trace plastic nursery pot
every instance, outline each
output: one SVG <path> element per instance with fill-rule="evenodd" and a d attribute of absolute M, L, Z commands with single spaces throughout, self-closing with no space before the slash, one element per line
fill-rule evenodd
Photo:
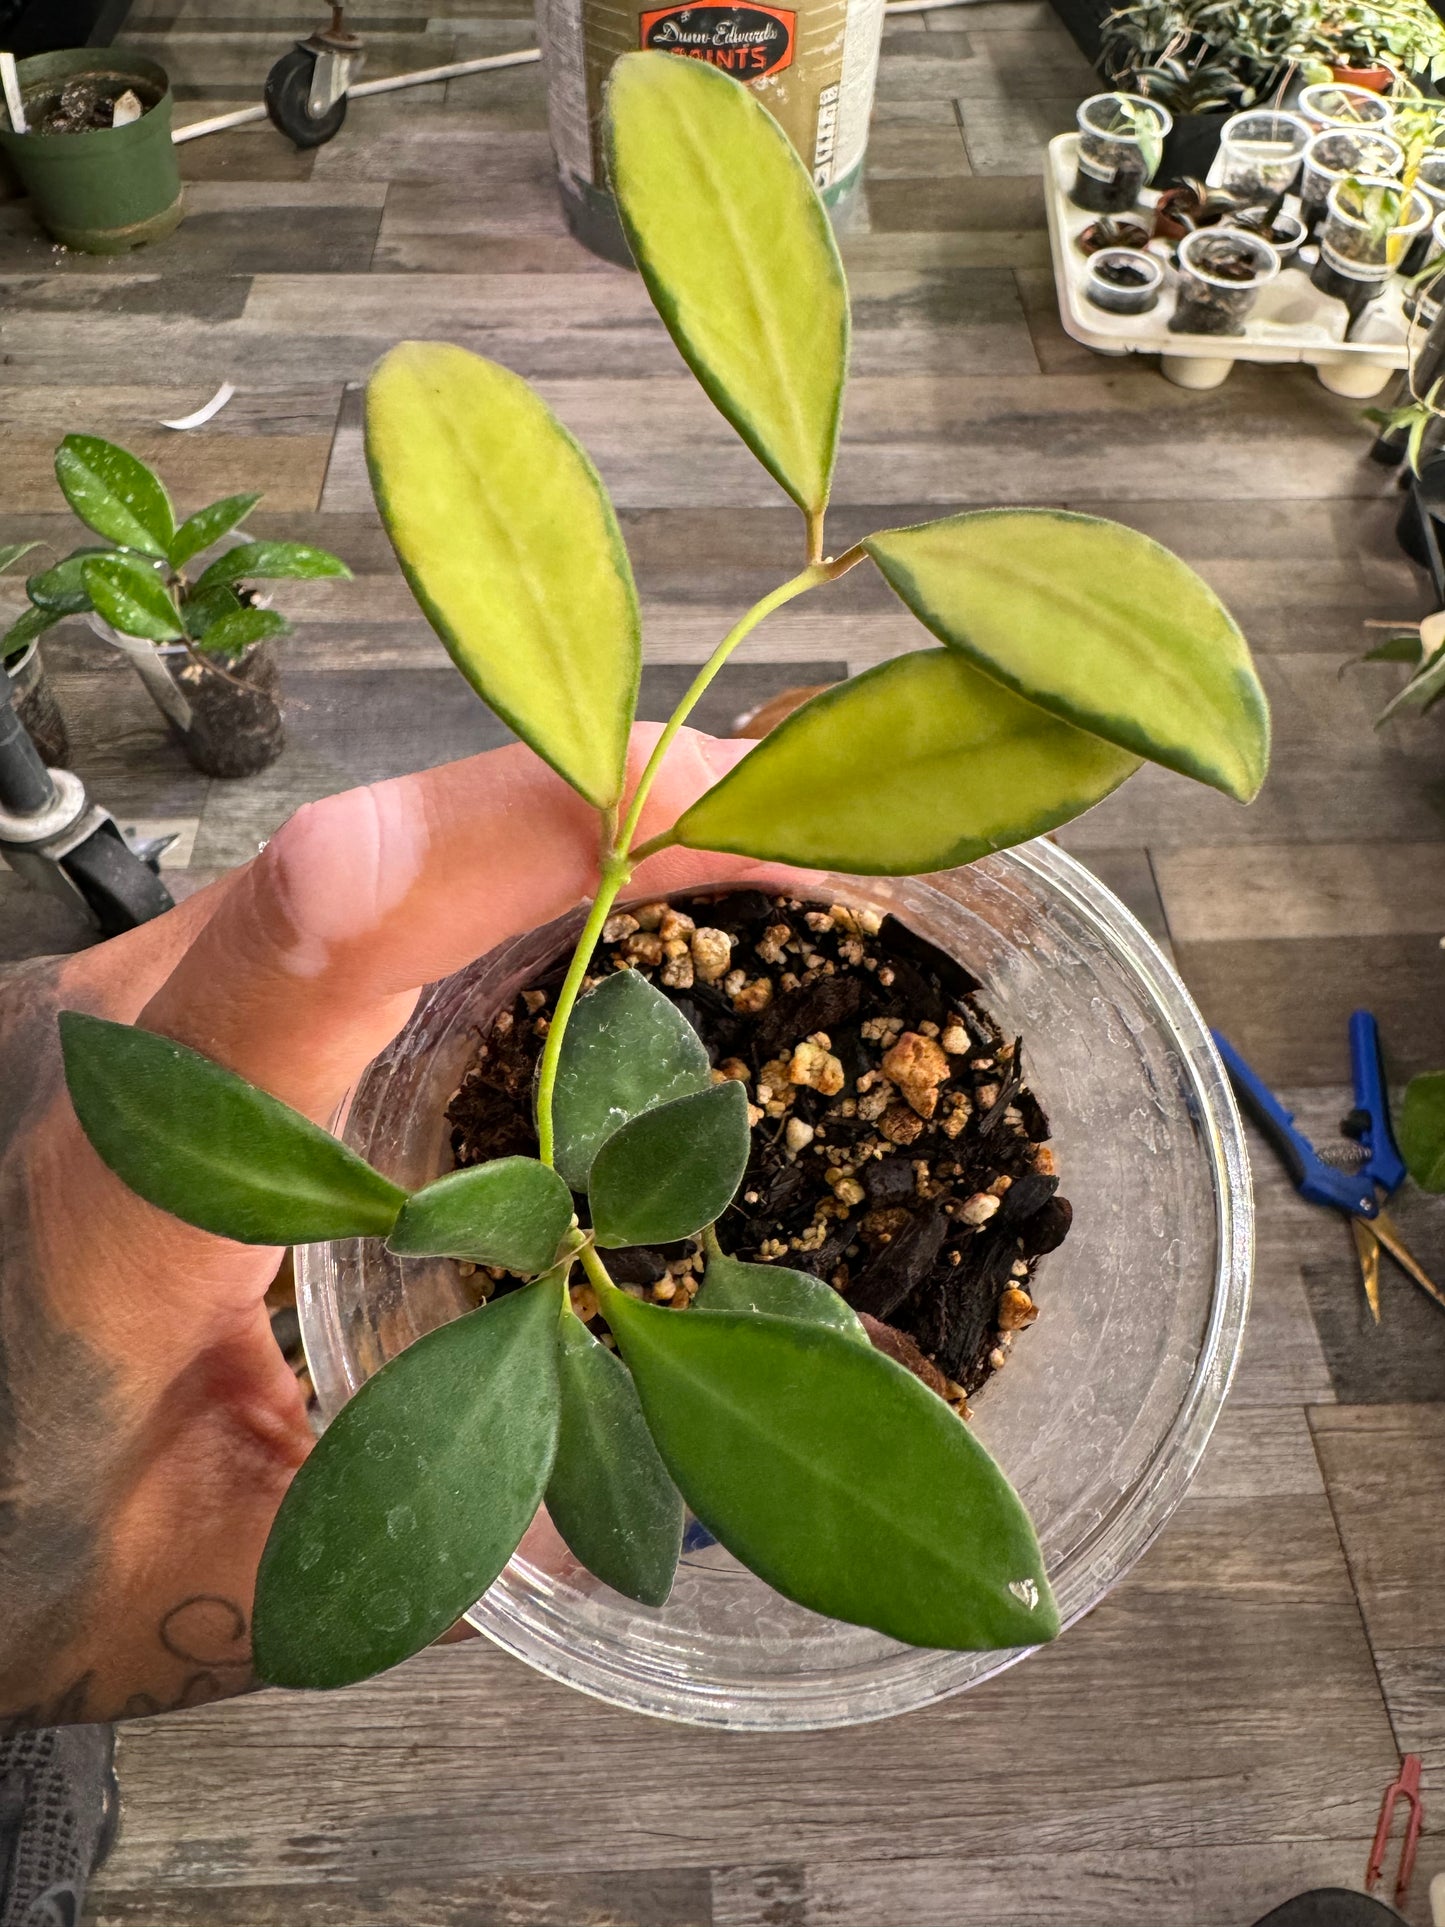
<path fill-rule="evenodd" d="M 1135 207 L 1140 192 L 1157 170 L 1162 156 L 1162 142 L 1172 126 L 1172 117 L 1164 107 L 1147 98 L 1120 93 L 1102 93 L 1086 99 L 1077 110 L 1079 134 L 1076 178 L 1070 196 L 1076 206 L 1098 213 L 1120 213 Z"/>
<path fill-rule="evenodd" d="M 81 76 L 95 79 L 109 97 L 129 89 L 139 96 L 146 111 L 128 125 L 73 132 L 15 134 L 7 112 L 0 126 L 0 147 L 13 166 L 40 222 L 64 246 L 91 253 L 121 253 L 172 233 L 182 216 L 182 190 L 172 137 L 172 98 L 165 70 L 149 59 L 117 49 L 92 49 L 35 56 L 19 63 L 18 71 L 27 120 L 33 130 L 58 101 L 65 84 Z"/>
<path fill-rule="evenodd" d="M 1302 90 L 1294 111 L 1317 131 L 1332 125 L 1388 131 L 1394 119 L 1394 107 L 1377 92 L 1355 85 L 1332 81 L 1311 84 Z"/>
<path fill-rule="evenodd" d="M 235 661 L 182 660 L 174 676 L 190 707 L 190 725 L 179 734 L 188 759 L 198 771 L 217 778 L 237 778 L 256 774 L 277 760 L 284 746 L 284 731 L 279 701 L 279 663 L 273 644 L 262 642 Z"/>
<path fill-rule="evenodd" d="M 1222 130 L 1219 163 L 1222 188 L 1247 204 L 1266 203 L 1293 189 L 1312 131 L 1306 120 L 1294 114 L 1270 109 L 1256 109 L 1233 115 Z"/>
<path fill-rule="evenodd" d="M 747 83 L 772 113 L 809 167 L 822 198 L 837 219 L 856 199 L 861 183 L 884 20 L 883 0 L 794 0 L 786 9 L 767 4 L 719 5 L 660 0 L 640 9 L 616 0 L 592 0 L 585 10 L 566 0 L 538 0 L 536 15 L 547 86 L 547 115 L 564 215 L 574 236 L 595 253 L 626 267 L 633 262 L 607 182 L 601 136 L 601 102 L 606 79 L 619 55 L 640 47 L 706 60 Z"/>
<path fill-rule="evenodd" d="M 1403 149 L 1387 135 L 1366 130 L 1326 129 L 1312 138 L 1305 151 L 1300 183 L 1300 214 L 1311 232 L 1325 213 L 1330 192 L 1337 183 L 1353 176 L 1386 178 L 1400 174 L 1404 164 Z"/>
<path fill-rule="evenodd" d="M 1271 245 L 1280 258 L 1282 265 L 1290 265 L 1307 235 L 1305 224 L 1299 216 L 1281 209 L 1268 227 L 1252 227 L 1243 222 L 1233 223 L 1227 221 L 1222 225 L 1227 228 L 1232 225 L 1244 226 L 1248 232 L 1257 233 Z"/>
<path fill-rule="evenodd" d="M 1093 305 L 1110 312 L 1123 315 L 1138 315 L 1151 311 L 1157 304 L 1164 277 L 1164 266 L 1156 256 L 1140 250 L 1116 247 L 1097 252 L 1090 257 L 1085 286 L 1086 297 Z"/>
<path fill-rule="evenodd" d="M 1346 65 L 1331 65 L 1330 71 L 1335 82 L 1352 88 L 1379 94 L 1386 94 L 1395 80 L 1394 71 L 1384 66 L 1358 67 Z"/>
<path fill-rule="evenodd" d="M 1205 1028 L 1172 968 L 1115 898 L 1054 844 L 1041 842 L 924 880 L 823 879 L 817 898 L 891 913 L 982 978 L 981 1001 L 1009 1035 L 1024 1034 L 1032 1087 L 1050 1114 L 1056 1158 L 1076 1213 L 1069 1239 L 1039 1266 L 1040 1321 L 974 1403 L 976 1431 L 1014 1480 L 1034 1518 L 1066 1623 L 1091 1610 L 1145 1550 L 1183 1494 L 1221 1407 L 1242 1336 L 1250 1267 L 1251 1196 L 1240 1125 Z M 548 1675 L 628 1708 L 704 1725 L 772 1729 L 841 1726 L 913 1710 L 983 1681 L 1023 1657 L 1019 1651 L 969 1654 L 912 1649 L 787 1603 L 717 1546 L 685 1553 L 669 1603 L 655 1611 L 625 1601 L 578 1567 L 541 1514 L 506 1571 L 468 1617 L 484 1634 Z M 576 937 L 580 914 L 511 942 L 430 991 L 405 1031 L 347 1097 L 332 1127 L 401 1182 L 420 1184 L 449 1166 L 446 1107 L 475 1049 L 476 1033 Z M 454 1267 L 442 1260 L 401 1261 L 370 1240 L 297 1250 L 298 1300 L 312 1377 L 327 1418 L 375 1370 L 421 1334 L 471 1307 Z"/>
<path fill-rule="evenodd" d="M 1319 257 L 1310 275 L 1313 287 L 1344 302 L 1353 322 L 1370 302 L 1377 299 L 1431 220 L 1433 210 L 1426 196 L 1413 188 L 1402 202 L 1401 192 L 1392 182 L 1369 180 L 1362 183 L 1346 179 L 1332 187 L 1320 236 Z"/>
<path fill-rule="evenodd" d="M 1239 335 L 1262 287 L 1280 272 L 1280 257 L 1271 245 L 1258 236 L 1239 228 L 1214 228 L 1186 235 L 1178 249 L 1179 291 L 1175 309 L 1167 324 L 1171 332 L 1218 336 Z"/>
<path fill-rule="evenodd" d="M 69 767 L 70 745 L 66 725 L 43 666 L 38 643 L 33 641 L 6 665 L 12 706 L 47 767 L 56 768 Z"/>

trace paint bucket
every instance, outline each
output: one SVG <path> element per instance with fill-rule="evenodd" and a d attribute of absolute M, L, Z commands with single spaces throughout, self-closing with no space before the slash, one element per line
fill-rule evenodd
<path fill-rule="evenodd" d="M 616 59 L 630 50 L 653 49 L 708 61 L 745 82 L 776 118 L 812 171 L 814 182 L 836 219 L 854 198 L 861 180 L 883 25 L 883 0 L 795 0 L 792 6 L 757 5 L 659 4 L 653 0 L 537 0 L 538 31 L 547 75 L 548 118 L 564 212 L 573 235 L 602 257 L 630 267 L 631 257 L 606 180 L 600 126 L 604 83 Z"/>

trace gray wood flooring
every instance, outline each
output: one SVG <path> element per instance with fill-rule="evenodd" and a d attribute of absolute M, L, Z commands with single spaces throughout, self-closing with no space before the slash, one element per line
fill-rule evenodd
<path fill-rule="evenodd" d="M 1102 1607 L 1053 1649 L 967 1697 L 880 1727 L 813 1737 L 733 1738 L 642 1721 L 568 1693 L 478 1640 L 328 1699 L 270 1694 L 128 1729 L 121 1752 L 126 1828 L 87 1918 L 130 1927 L 1237 1927 L 1303 1886 L 1360 1881 L 1380 1794 L 1403 1748 L 1423 1753 L 1431 1812 L 1412 1907 L 1445 1861 L 1445 1320 L 1391 1274 L 1379 1333 L 1364 1322 L 1346 1229 L 1300 1203 L 1261 1146 L 1256 1302 L 1236 1392 L 1194 1487 L 1158 1544 Z M 566 235 L 552 187 L 540 72 L 533 67 L 357 104 L 334 145 L 300 155 L 263 125 L 183 147 L 190 215 L 165 246 L 113 263 L 57 255 L 16 203 L 0 208 L 0 539 L 72 540 L 49 473 L 59 434 L 89 428 L 158 459 L 184 507 L 245 485 L 267 491 L 257 531 L 321 540 L 353 562 L 355 583 L 297 587 L 287 754 L 253 783 L 209 784 L 179 760 L 134 678 L 75 628 L 47 646 L 85 777 L 125 821 L 180 831 L 171 876 L 179 892 L 248 855 L 301 800 L 498 740 L 407 597 L 374 519 L 361 462 L 357 386 L 377 353 L 407 332 L 463 340 L 527 373 L 589 445 L 623 510 L 648 612 L 647 714 L 660 714 L 734 613 L 791 567 L 795 517 L 684 375 L 633 278 L 590 259 Z M 1257 648 L 1276 711 L 1275 772 L 1248 813 L 1157 771 L 1138 778 L 1065 836 L 1172 949 L 1198 1000 L 1323 1135 L 1345 1107 L 1347 1012 L 1375 1007 L 1398 1075 L 1445 1062 L 1445 734 L 1429 723 L 1372 724 L 1399 671 L 1343 667 L 1364 645 L 1363 619 L 1421 612 L 1420 582 L 1393 548 L 1391 478 L 1368 463 L 1359 412 L 1299 369 L 1243 369 L 1213 395 L 1172 389 L 1148 362 L 1098 360 L 1063 337 L 1053 304 L 1039 178 L 1042 150 L 1091 79 L 1043 0 L 986 0 L 963 11 L 898 19 L 886 38 L 865 206 L 845 240 L 859 318 L 834 535 L 970 503 L 1060 502 L 1114 515 L 1178 547 L 1228 598 Z M 301 0 L 136 0 L 128 39 L 169 65 L 187 119 L 252 99 L 289 38 L 321 17 Z M 859 574 L 823 616 L 801 605 L 776 617 L 719 685 L 703 720 L 715 728 L 763 693 L 875 661 L 916 640 L 895 604 Z M 378 73 L 533 43 L 516 0 L 373 0 L 357 17 Z M 85 941 L 63 911 L 0 876 L 0 955 L 14 958 Z M 1445 1211 L 1415 1197 L 1399 1213 L 1424 1260 L 1445 1274 Z M 172 436 L 157 423 L 197 406 L 228 378 L 241 392 L 203 431 Z"/>

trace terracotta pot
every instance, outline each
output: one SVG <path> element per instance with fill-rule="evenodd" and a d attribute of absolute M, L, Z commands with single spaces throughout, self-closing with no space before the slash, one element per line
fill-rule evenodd
<path fill-rule="evenodd" d="M 1395 77 L 1391 69 L 1384 67 L 1358 68 L 1345 65 L 1331 66 L 1331 76 L 1338 83 L 1357 86 L 1379 94 L 1387 93 Z"/>

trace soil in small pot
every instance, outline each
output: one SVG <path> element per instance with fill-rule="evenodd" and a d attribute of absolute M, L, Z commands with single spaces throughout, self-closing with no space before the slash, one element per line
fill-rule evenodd
<path fill-rule="evenodd" d="M 1243 322 L 1256 297 L 1260 267 L 1253 254 L 1221 245 L 1212 251 L 1207 264 L 1212 280 L 1206 281 L 1194 275 L 1181 263 L 1180 289 L 1175 311 L 1167 324 L 1172 332 L 1208 335 L 1234 335 L 1243 332 Z M 1232 284 L 1227 286 L 1216 285 L 1216 281 Z"/>
<path fill-rule="evenodd" d="M 720 1077 L 746 1082 L 754 1147 L 738 1196 L 718 1226 L 722 1247 L 745 1261 L 783 1263 L 829 1281 L 869 1323 L 870 1336 L 966 1414 L 966 1399 L 1005 1363 L 1017 1335 L 1037 1317 L 1031 1281 L 1038 1258 L 1062 1242 L 1073 1216 L 1058 1187 L 1047 1116 L 1024 1082 L 1023 1040 L 1004 1038 L 977 1000 L 978 983 L 960 965 L 891 918 L 746 890 L 641 906 L 611 918 L 591 965 L 597 977 L 632 966 L 658 985 L 694 1024 Z M 530 1105 L 535 1069 L 567 960 L 563 956 L 488 1027 L 447 1113 L 458 1167 L 537 1150 Z M 613 1277 L 639 1295 L 683 1311 L 701 1283 L 701 1257 L 694 1240 L 606 1254 Z M 469 1274 L 480 1297 L 513 1288 L 509 1273 L 479 1269 Z M 589 1287 L 574 1288 L 574 1303 L 587 1316 Z"/>
<path fill-rule="evenodd" d="M 192 659 L 176 672 L 176 681 L 191 706 L 191 722 L 187 731 L 177 733 L 193 766 L 206 775 L 225 778 L 242 777 L 258 773 L 277 759 L 285 741 L 278 696 L 280 677 L 276 654 L 270 643 L 260 643 L 240 659 L 215 666 Z"/>
<path fill-rule="evenodd" d="M 156 105 L 160 97 L 158 91 L 133 77 L 100 72 L 79 74 L 67 80 L 60 90 L 47 86 L 27 90 L 23 99 L 31 132 L 44 136 L 90 132 L 113 127 L 117 101 L 129 92 L 139 103 L 143 114 Z"/>
<path fill-rule="evenodd" d="M 13 707 L 45 765 L 51 768 L 68 768 L 71 753 L 67 727 L 44 669 L 40 667 L 25 675 L 16 677 L 12 692 Z"/>

